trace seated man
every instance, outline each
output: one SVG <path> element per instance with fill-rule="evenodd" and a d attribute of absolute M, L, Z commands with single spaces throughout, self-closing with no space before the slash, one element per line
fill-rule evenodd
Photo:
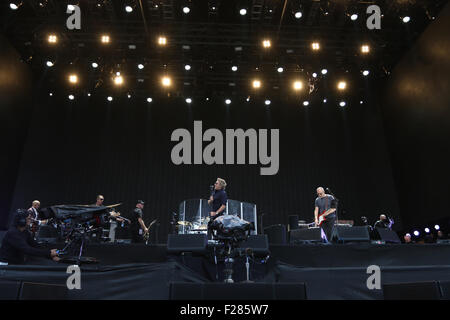
<path fill-rule="evenodd" d="M 7 232 L 4 237 L 0 250 L 0 265 L 15 264 L 20 264 L 25 262 L 25 255 L 31 255 L 52 258 L 55 262 L 60 260 L 56 249 L 48 250 L 50 249 L 43 249 L 37 248 L 37 243 L 33 238 L 28 228 L 32 220 L 30 213 L 24 210 L 19 209 L 15 216 L 13 225 Z"/>

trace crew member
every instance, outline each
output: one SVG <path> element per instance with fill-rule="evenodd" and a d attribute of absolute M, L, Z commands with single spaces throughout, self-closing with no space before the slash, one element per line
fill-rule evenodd
<path fill-rule="evenodd" d="M 336 214 L 337 202 L 335 198 L 331 195 L 325 193 L 324 188 L 318 187 L 316 190 L 318 196 L 315 200 L 315 209 L 314 211 L 315 223 L 317 226 L 321 222 L 321 225 L 320 225 L 326 236 L 326 241 L 331 242 L 332 233 L 336 218 Z M 321 218 L 326 218 L 322 221 L 318 222 Z"/>
<path fill-rule="evenodd" d="M 7 232 L 4 237 L 0 250 L 0 265 L 11 264 L 20 264 L 25 262 L 25 255 L 37 256 L 50 258 L 56 261 L 60 260 L 56 249 L 39 249 L 37 243 L 33 238 L 28 228 L 32 220 L 31 214 L 25 210 L 19 209 L 14 217 L 13 225 Z"/>
<path fill-rule="evenodd" d="M 140 200 L 137 201 L 136 207 L 132 213 L 131 224 L 132 242 L 135 243 L 142 243 L 143 241 L 143 234 L 148 233 L 148 229 L 145 225 L 144 221 L 143 220 L 143 215 L 144 201 Z"/>
<path fill-rule="evenodd" d="M 379 220 L 375 222 L 374 227 L 375 228 L 385 228 L 390 229 L 391 225 L 391 224 L 386 215 L 382 214 L 381 215 Z"/>
<path fill-rule="evenodd" d="M 210 218 L 213 220 L 218 217 L 224 214 L 225 212 L 227 201 L 227 194 L 225 190 L 227 184 L 226 183 L 224 179 L 218 178 L 214 185 L 214 189 L 213 193 L 208 201 L 208 203 L 211 207 L 212 211 L 210 213 Z"/>
<path fill-rule="evenodd" d="M 104 198 L 104 196 L 102 195 L 98 195 L 96 201 L 95 206 L 103 206 Z"/>

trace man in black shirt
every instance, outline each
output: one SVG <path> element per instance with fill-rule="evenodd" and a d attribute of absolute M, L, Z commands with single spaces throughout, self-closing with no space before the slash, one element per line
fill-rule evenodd
<path fill-rule="evenodd" d="M 386 215 L 382 214 L 381 213 L 380 218 L 374 225 L 374 228 L 386 228 L 390 229 L 391 225 L 389 220 L 387 219 Z"/>
<path fill-rule="evenodd" d="M 224 179 L 218 178 L 214 185 L 214 189 L 213 193 L 207 203 L 211 206 L 212 210 L 210 213 L 210 218 L 214 219 L 224 214 L 225 212 L 227 201 L 227 195 L 225 191 L 226 183 Z"/>
<path fill-rule="evenodd" d="M 30 255 L 50 258 L 56 261 L 60 260 L 56 249 L 49 250 L 47 249 L 39 249 L 36 242 L 27 228 L 30 224 L 32 220 L 31 214 L 24 210 L 19 209 L 15 216 L 13 225 L 5 235 L 0 250 L 0 264 L 22 264 L 25 260 L 25 255 Z"/>
<path fill-rule="evenodd" d="M 131 223 L 131 228 L 130 226 L 132 237 L 132 242 L 135 243 L 142 243 L 143 241 L 143 234 L 148 232 L 148 228 L 145 225 L 143 219 L 143 215 L 144 201 L 140 200 L 138 200 L 138 202 L 132 214 Z"/>

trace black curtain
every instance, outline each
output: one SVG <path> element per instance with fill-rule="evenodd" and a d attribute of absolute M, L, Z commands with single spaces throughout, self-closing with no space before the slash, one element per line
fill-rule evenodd
<path fill-rule="evenodd" d="M 269 108 L 261 101 L 235 101 L 227 107 L 220 98 L 202 102 L 196 100 L 190 107 L 179 98 L 156 98 L 150 104 L 139 98 L 116 98 L 109 103 L 103 95 L 81 96 L 70 102 L 65 94 L 56 94 L 51 97 L 43 90 L 35 104 L 29 137 L 24 148 L 24 154 L 15 192 L 13 208 L 26 207 L 34 199 L 39 199 L 44 207 L 56 204 L 93 204 L 97 194 L 104 194 L 106 204 L 122 202 L 121 212 L 128 217 L 139 198 L 145 200 L 145 222 L 157 217 L 160 222 L 159 239 L 164 241 L 169 230 L 170 212 L 178 210 L 178 204 L 185 199 L 208 197 L 209 187 L 219 176 L 228 182 L 228 198 L 256 203 L 258 214 L 264 213 L 264 225 L 288 222 L 288 214 L 298 214 L 302 220 L 312 221 L 316 186 L 330 187 L 341 200 L 341 219 L 354 219 L 357 224 L 363 214 L 373 223 L 382 211 L 396 218 L 399 227 L 398 207 L 378 109 L 370 104 L 351 103 L 344 109 L 333 103 L 312 102 L 307 108 L 295 100 L 288 103 L 273 101 Z M 178 128 L 187 128 L 193 134 L 193 120 L 201 120 L 204 128 L 219 128 L 225 136 L 225 128 L 278 128 L 280 132 L 280 166 L 278 174 L 270 176 L 260 176 L 260 165 L 174 165 L 171 160 L 171 149 L 176 143 L 170 141 L 172 131 Z"/>

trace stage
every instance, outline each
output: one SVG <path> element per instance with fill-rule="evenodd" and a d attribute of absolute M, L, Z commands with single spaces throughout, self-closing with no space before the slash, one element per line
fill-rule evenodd
<path fill-rule="evenodd" d="M 377 245 L 365 243 L 349 244 L 317 245 L 270 246 L 270 257 L 254 257 L 250 262 L 250 279 L 257 284 L 305 284 L 306 299 L 318 300 L 327 299 L 383 299 L 383 290 L 379 289 L 368 290 L 367 281 L 371 275 L 366 269 L 373 264 L 381 268 L 381 284 L 415 282 L 439 281 L 443 284 L 450 282 L 450 245 L 435 244 L 387 245 Z M 67 299 L 131 299 L 168 300 L 171 296 L 170 283 L 209 284 L 223 282 L 223 262 L 215 263 L 212 251 L 205 255 L 193 254 L 172 255 L 167 253 L 166 245 L 110 244 L 91 244 L 85 254 L 101 260 L 96 264 L 86 264 L 81 266 L 81 290 L 68 290 Z M 64 285 L 69 275 L 65 272 L 68 265 L 38 258 L 29 260 L 25 265 L 0 266 L 0 283 L 29 282 Z M 233 279 L 238 283 L 246 279 L 245 256 L 235 258 Z M 245 297 L 246 300 L 259 299 L 258 295 Z M 194 293 L 190 298 L 197 299 Z"/>

